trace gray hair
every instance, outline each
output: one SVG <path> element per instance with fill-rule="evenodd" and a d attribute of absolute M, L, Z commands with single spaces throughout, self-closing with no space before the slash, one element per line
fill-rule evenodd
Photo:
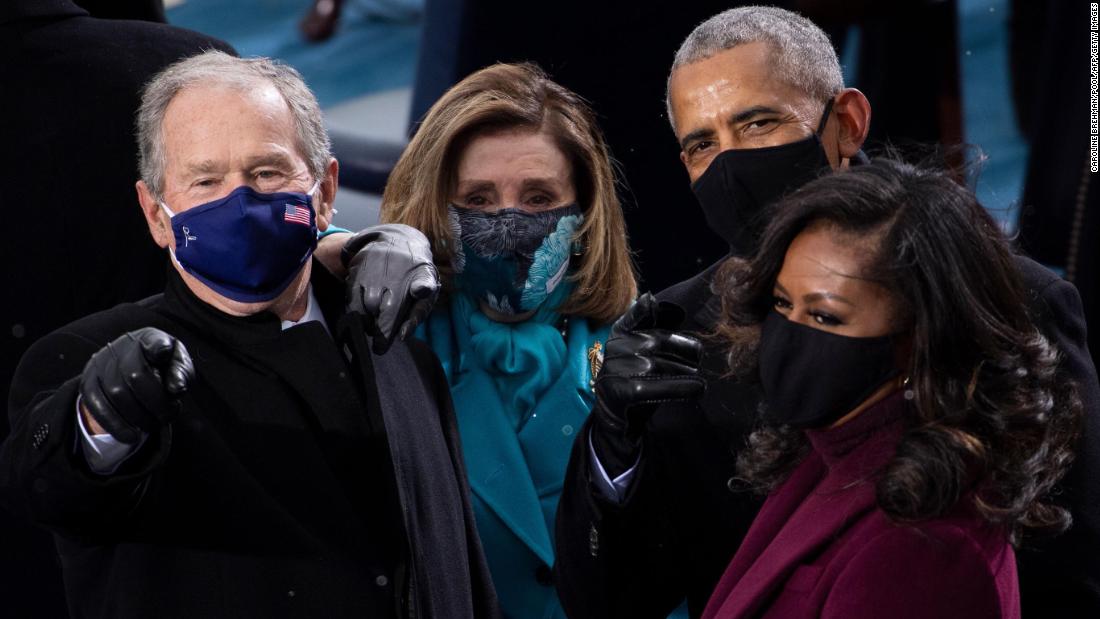
<path fill-rule="evenodd" d="M 298 147 L 315 179 L 322 179 L 331 156 L 331 145 L 317 100 L 294 68 L 274 60 L 262 57 L 238 58 L 217 50 L 210 50 L 174 63 L 153 77 L 144 88 L 136 123 L 139 151 L 140 176 L 156 198 L 162 198 L 166 160 L 163 141 L 163 122 L 166 110 L 174 97 L 184 89 L 195 85 L 228 87 L 245 92 L 268 85 L 273 86 L 286 102 L 294 120 L 298 138 Z"/>
<path fill-rule="evenodd" d="M 762 41 L 770 44 L 772 65 L 778 78 L 824 104 L 830 98 L 844 88 L 842 73 L 835 51 L 827 35 L 810 20 L 796 13 L 775 7 L 763 6 L 744 6 L 727 10 L 708 19 L 700 24 L 689 34 L 676 53 L 666 88 L 666 107 L 669 120 L 675 130 L 670 96 L 671 74 L 679 67 L 708 59 L 719 53 L 743 44 Z"/>

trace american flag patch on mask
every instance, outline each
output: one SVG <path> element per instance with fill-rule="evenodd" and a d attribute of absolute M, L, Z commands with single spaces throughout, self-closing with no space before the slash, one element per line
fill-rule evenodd
<path fill-rule="evenodd" d="M 285 206 L 284 221 L 309 226 L 310 224 L 310 213 L 308 208 L 298 205 L 288 205 Z"/>

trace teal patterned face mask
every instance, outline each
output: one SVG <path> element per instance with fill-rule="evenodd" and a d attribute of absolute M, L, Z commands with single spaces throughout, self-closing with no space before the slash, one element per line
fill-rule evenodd
<path fill-rule="evenodd" d="M 448 209 L 456 249 L 454 258 L 455 284 L 460 291 L 501 314 L 516 315 L 537 309 L 566 277 L 574 238 L 583 221 L 583 211 L 574 204 L 549 210 L 532 213 L 512 208 L 490 212 L 474 210 L 451 205 Z"/>

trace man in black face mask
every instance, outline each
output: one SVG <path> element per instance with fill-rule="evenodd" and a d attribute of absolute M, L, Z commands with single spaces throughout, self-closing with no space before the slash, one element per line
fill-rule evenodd
<path fill-rule="evenodd" d="M 645 294 L 614 328 L 596 386 L 597 404 L 573 451 L 556 522 L 557 587 L 570 617 L 665 617 L 686 598 L 691 616 L 698 616 L 763 500 L 733 478 L 737 453 L 757 420 L 760 387 L 727 379 L 725 349 L 704 337 L 713 331 L 721 309 L 711 283 L 720 263 L 654 297 Z M 682 150 L 680 155 L 710 228 L 729 243 L 731 256 L 750 256 L 774 202 L 818 175 L 867 161 L 860 149 L 868 133 L 871 106 L 860 91 L 844 87 L 836 55 L 826 35 L 809 20 L 775 7 L 743 7 L 724 12 L 696 27 L 677 53 L 668 84 L 669 116 Z M 1063 370 L 1075 379 L 1086 410 L 1076 464 L 1062 484 L 1061 499 L 1074 515 L 1074 527 L 1053 541 L 1026 540 L 1018 555 L 1023 607 L 1047 616 L 1097 616 L 1100 611 L 1100 490 L 1093 481 L 1100 476 L 1100 389 L 1085 341 L 1085 327 L 1078 294 L 1072 286 L 1029 259 L 1017 260 L 1033 301 L 1031 309 L 1040 330 L 1061 349 Z"/>

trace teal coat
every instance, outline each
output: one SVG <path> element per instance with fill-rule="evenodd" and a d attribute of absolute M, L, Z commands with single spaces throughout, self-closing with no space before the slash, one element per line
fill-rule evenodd
<path fill-rule="evenodd" d="M 510 619 L 565 618 L 551 580 L 554 521 L 571 447 L 593 404 L 592 373 L 608 335 L 610 325 L 594 327 L 584 318 L 571 317 L 565 328 L 566 360 L 563 370 L 535 404 L 532 412 L 517 433 L 515 418 L 478 405 L 484 392 L 495 389 L 492 379 L 481 372 L 469 372 L 463 362 L 469 336 L 452 323 L 452 305 L 436 308 L 425 327 L 417 332 L 438 354 L 451 387 L 478 529 L 504 616 Z"/>

